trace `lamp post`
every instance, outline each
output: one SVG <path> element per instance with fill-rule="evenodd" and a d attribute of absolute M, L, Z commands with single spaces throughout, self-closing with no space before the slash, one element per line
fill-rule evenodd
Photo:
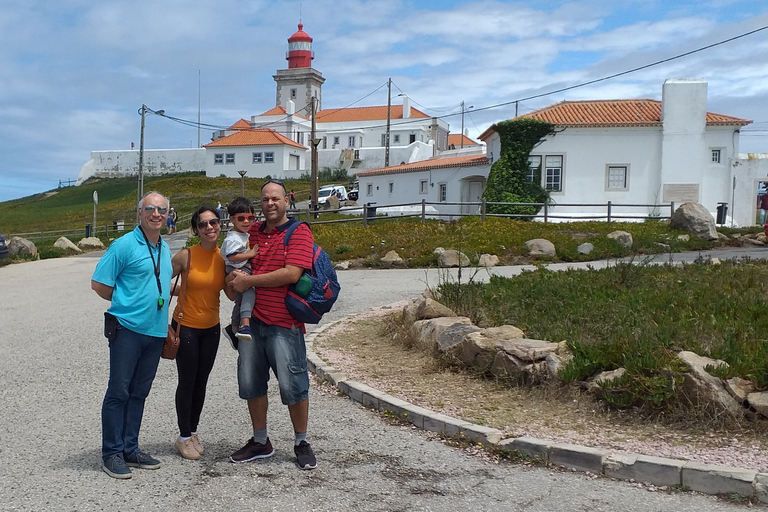
<path fill-rule="evenodd" d="M 461 103 L 461 139 L 460 148 L 464 149 L 463 148 L 464 144 L 464 121 L 465 103 L 463 100 Z M 469 106 L 468 109 L 474 108 L 473 107 L 473 106 Z"/>
<path fill-rule="evenodd" d="M 138 182 L 137 202 L 137 206 L 144 194 L 143 179 L 144 141 L 145 118 L 148 113 L 163 116 L 166 112 L 162 110 L 155 111 L 143 104 L 142 105 L 138 112 L 141 116 L 140 146 L 139 155 Z M 139 221 L 139 215 L 137 209 L 137 224 Z"/>
<path fill-rule="evenodd" d="M 240 175 L 241 179 L 241 196 L 244 197 L 244 178 L 247 172 L 246 170 L 239 170 L 238 173 Z"/>

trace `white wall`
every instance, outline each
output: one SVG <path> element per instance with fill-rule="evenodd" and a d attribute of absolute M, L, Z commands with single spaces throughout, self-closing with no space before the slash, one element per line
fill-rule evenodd
<path fill-rule="evenodd" d="M 425 160 L 434 157 L 434 150 L 432 144 L 418 142 L 406 146 L 390 147 L 390 165 L 398 165 L 402 162 L 409 163 Z M 356 168 L 350 169 L 349 173 L 369 169 L 383 168 L 385 164 L 385 156 L 386 148 L 382 147 L 367 147 L 362 149 L 358 148 L 361 161 Z M 321 170 L 326 167 L 334 169 L 340 167 L 340 157 L 344 150 L 342 149 L 318 149 L 318 166 Z"/>
<path fill-rule="evenodd" d="M 176 149 L 144 150 L 144 161 L 143 168 L 145 175 L 150 176 L 164 174 L 185 172 L 204 171 L 206 167 L 205 154 L 205 148 L 189 148 L 187 149 Z M 92 151 L 90 160 L 82 166 L 76 184 L 79 185 L 92 176 L 112 177 L 118 177 L 138 175 L 139 150 L 124 150 L 122 151 Z"/>
<path fill-rule="evenodd" d="M 206 148 L 205 161 L 206 177 L 217 177 L 223 175 L 227 177 L 239 178 L 238 170 L 247 170 L 246 176 L 250 178 L 264 177 L 268 175 L 274 178 L 298 176 L 307 165 L 307 151 L 290 146 L 280 145 L 273 146 L 252 146 L 214 147 Z M 298 155 L 300 160 L 298 171 L 289 171 L 290 155 Z M 274 152 L 274 163 L 264 163 L 264 152 Z M 262 152 L 262 163 L 253 163 L 253 152 Z M 227 153 L 235 153 L 235 164 L 226 164 L 226 157 Z M 214 164 L 215 154 L 224 154 L 224 164 Z"/>

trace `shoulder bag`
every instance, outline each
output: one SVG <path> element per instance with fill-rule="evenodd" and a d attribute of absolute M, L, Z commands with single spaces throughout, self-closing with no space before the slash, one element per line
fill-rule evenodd
<path fill-rule="evenodd" d="M 182 288 L 178 297 L 179 311 L 179 316 L 175 330 L 169 323 L 167 336 L 163 346 L 162 354 L 162 358 L 167 359 L 175 359 L 180 343 L 179 333 L 183 316 L 183 307 L 189 273 L 191 266 L 191 249 L 187 249 L 188 253 L 188 262 L 186 270 L 183 272 L 184 276 L 182 283 Z M 178 273 L 172 291 L 176 289 L 182 273 Z M 169 299 L 169 310 L 171 301 Z"/>

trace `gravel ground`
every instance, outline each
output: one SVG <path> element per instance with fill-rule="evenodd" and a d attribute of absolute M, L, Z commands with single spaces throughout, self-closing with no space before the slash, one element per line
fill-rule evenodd
<path fill-rule="evenodd" d="M 106 303 L 90 290 L 89 282 L 96 260 L 92 255 L 11 265 L 0 268 L 0 395 L 2 402 L 0 421 L 0 510 L 228 510 L 239 509 L 282 510 L 458 510 L 731 511 L 749 507 L 694 494 L 654 492 L 623 482 L 520 465 L 498 464 L 448 446 L 413 428 L 387 424 L 381 417 L 316 385 L 311 392 L 310 439 L 318 456 L 319 469 L 307 473 L 297 469 L 291 449 L 292 433 L 286 410 L 273 395 L 269 414 L 270 434 L 277 451 L 273 458 L 243 465 L 230 464 L 226 457 L 251 437 L 245 404 L 236 396 L 236 355 L 223 340 L 210 383 L 200 432 L 207 452 L 199 462 L 182 460 L 171 445 L 176 435 L 174 406 L 175 370 L 172 362 L 162 361 L 146 407 L 140 442 L 144 449 L 164 461 L 158 471 L 136 470 L 132 480 L 116 481 L 100 471 L 100 409 L 108 374 L 108 348 L 100 330 Z M 342 272 L 343 296 L 329 320 L 419 294 L 423 286 L 417 271 Z M 221 315 L 228 315 L 230 306 L 224 303 Z"/>

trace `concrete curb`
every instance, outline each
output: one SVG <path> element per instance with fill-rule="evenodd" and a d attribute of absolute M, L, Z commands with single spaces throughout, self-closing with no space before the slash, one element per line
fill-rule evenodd
<path fill-rule="evenodd" d="M 538 459 L 545 463 L 622 480 L 630 480 L 659 486 L 678 487 L 706 494 L 734 494 L 758 499 L 761 503 L 768 503 L 768 473 L 732 467 L 701 464 L 696 462 L 635 454 L 613 453 L 600 449 L 578 445 L 557 443 L 531 437 L 505 438 L 500 430 L 475 424 L 426 409 L 409 403 L 359 382 L 349 379 L 317 356 L 312 347 L 314 339 L 324 331 L 338 324 L 352 322 L 358 314 L 354 314 L 320 327 L 306 334 L 308 368 L 320 379 L 333 385 L 351 399 L 366 406 L 410 422 L 419 429 L 451 436 L 461 435 L 475 443 L 495 446 L 502 450 L 518 453 L 528 457 Z"/>

